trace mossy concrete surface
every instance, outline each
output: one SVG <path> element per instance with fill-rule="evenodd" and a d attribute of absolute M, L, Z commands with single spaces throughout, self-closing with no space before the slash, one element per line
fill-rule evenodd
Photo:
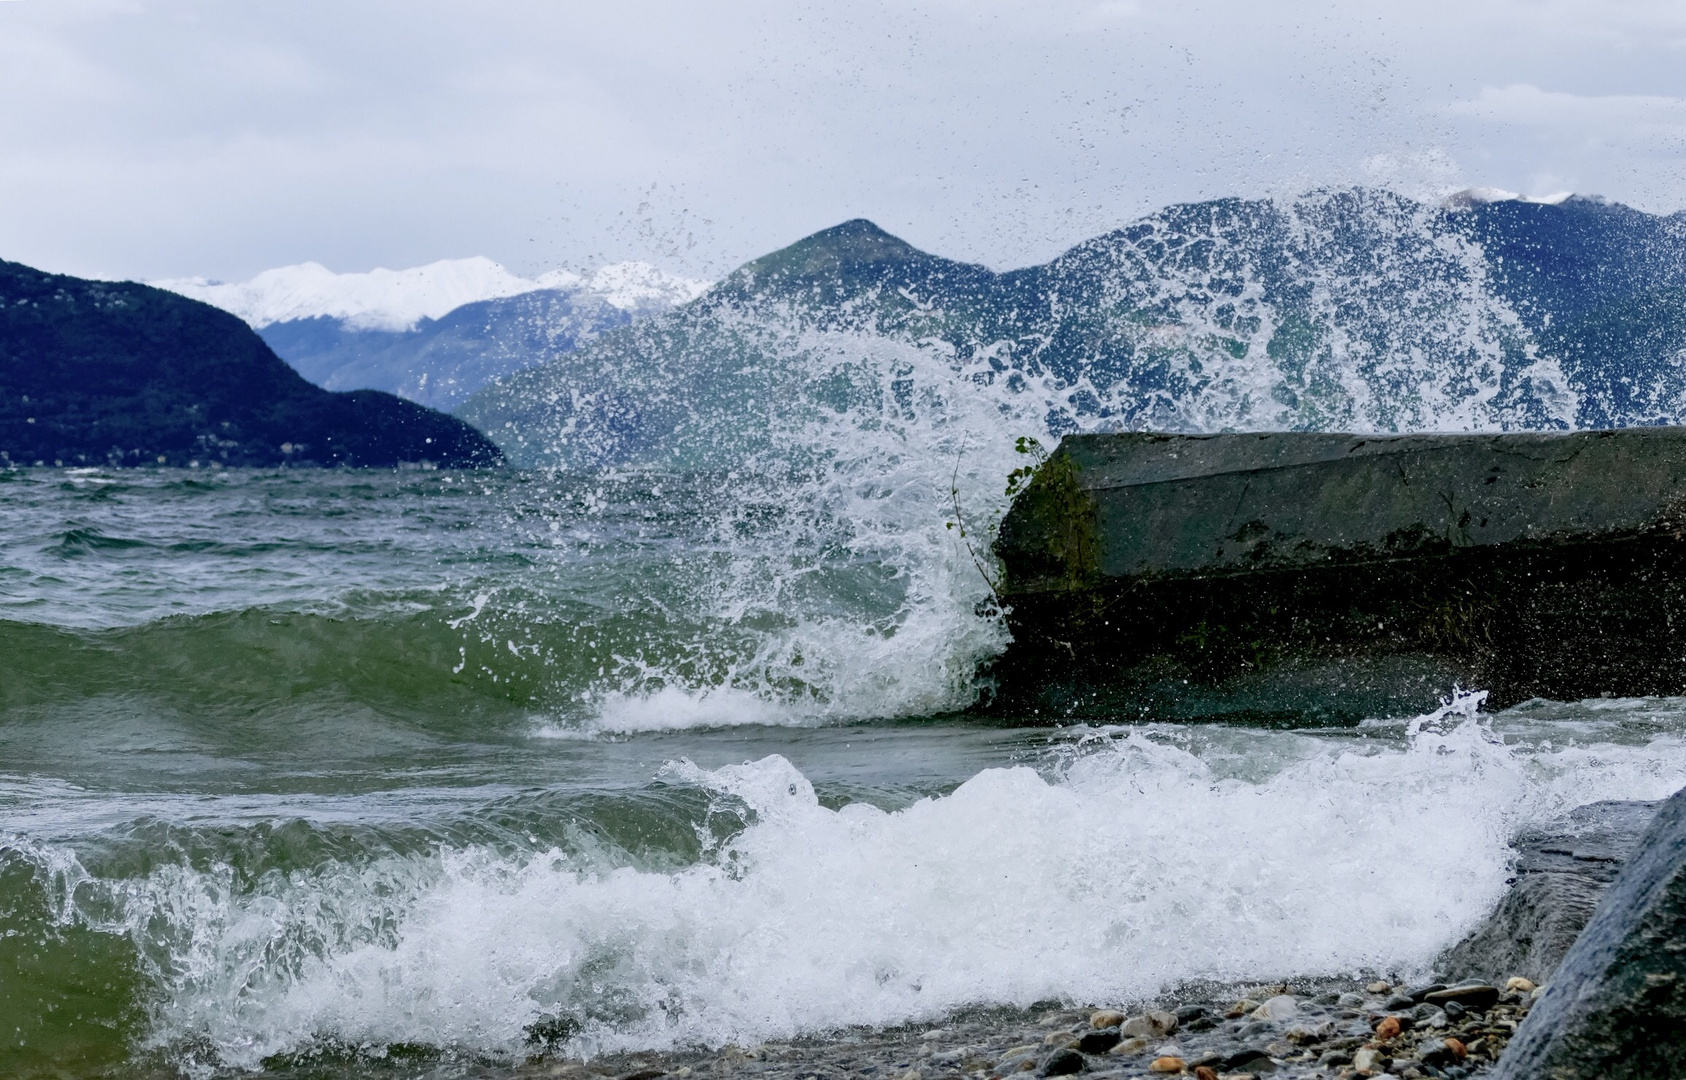
<path fill-rule="evenodd" d="M 1427 710 L 1457 687 L 1490 690 L 1494 705 L 1530 698 L 1686 693 L 1686 428 L 1645 428 L 1614 431 L 1382 437 L 1312 433 L 1183 435 L 1131 434 L 1069 436 L 1012 507 L 997 540 L 1015 643 L 998 666 L 997 708 L 1045 720 L 1078 715 L 1334 723 Z"/>

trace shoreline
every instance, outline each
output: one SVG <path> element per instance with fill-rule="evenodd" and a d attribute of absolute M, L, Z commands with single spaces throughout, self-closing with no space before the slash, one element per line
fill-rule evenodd
<path fill-rule="evenodd" d="M 1350 978 L 1297 980 L 1286 984 L 1190 985 L 1127 1009 L 1104 1006 L 962 1009 L 941 1021 L 878 1029 L 855 1029 L 745 1047 L 609 1054 L 588 1058 L 540 1055 L 513 1069 L 514 1077 L 637 1080 L 740 1076 L 813 1080 L 858 1076 L 882 1080 L 988 1080 L 1069 1075 L 1115 1078 L 1187 1076 L 1205 1080 L 1242 1080 L 1263 1077 L 1348 1078 L 1389 1074 L 1408 1080 L 1481 1076 L 1492 1068 L 1538 993 L 1531 982 L 1512 979 L 1513 989 L 1474 983 L 1402 985 Z"/>

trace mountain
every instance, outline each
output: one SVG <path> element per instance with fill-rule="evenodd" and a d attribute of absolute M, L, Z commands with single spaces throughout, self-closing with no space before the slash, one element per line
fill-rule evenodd
<path fill-rule="evenodd" d="M 314 263 L 269 270 L 244 283 L 220 284 L 197 279 L 164 280 L 153 284 L 224 308 L 252 324 L 277 353 L 310 381 L 330 390 L 381 389 L 433 407 L 451 408 L 491 379 L 561 355 L 602 332 L 693 299 L 703 284 L 669 275 L 645 263 L 630 262 L 608 265 L 586 275 L 556 270 L 531 280 L 519 277 L 487 258 L 442 261 L 409 270 L 338 274 Z"/>
<path fill-rule="evenodd" d="M 459 420 L 381 392 L 331 393 L 309 384 L 275 355 L 243 321 L 212 306 L 146 285 L 83 280 L 0 261 L 0 460 L 13 465 L 46 464 L 261 466 L 284 464 L 389 466 L 423 460 L 454 467 L 497 464 L 502 456 L 481 434 Z"/>
<path fill-rule="evenodd" d="M 1056 435 L 1073 430 L 1520 430 L 1681 422 L 1686 416 L 1686 215 L 1658 216 L 1583 196 L 1533 201 L 1472 192 L 1436 205 L 1362 188 L 1314 191 L 1290 200 L 1225 199 L 1173 206 L 1081 244 L 1043 265 L 1001 273 L 923 253 L 865 221 L 849 221 L 749 263 L 690 305 L 602 336 L 575 352 L 497 381 L 457 409 L 520 461 L 573 465 L 732 461 L 764 443 L 768 423 L 819 424 L 843 410 L 878 409 L 885 424 L 972 394 L 1023 431 Z"/>

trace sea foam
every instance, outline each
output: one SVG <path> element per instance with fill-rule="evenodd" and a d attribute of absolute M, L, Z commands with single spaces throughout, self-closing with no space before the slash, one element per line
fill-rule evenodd
<path fill-rule="evenodd" d="M 985 768 L 951 791 L 890 812 L 861 802 L 828 809 L 803 774 L 780 755 L 711 770 L 678 760 L 662 770 L 661 783 L 710 793 L 703 858 L 679 869 L 640 868 L 555 849 L 518 854 L 474 846 L 322 866 L 239 885 L 227 869 L 171 865 L 130 881 L 97 881 L 55 863 L 68 916 L 135 939 L 159 986 L 155 1039 L 207 1063 L 242 1067 L 328 1041 L 362 1047 L 416 1042 L 486 1052 L 519 1052 L 536 1022 L 566 1020 L 577 1052 L 739 1042 L 934 1017 L 967 1003 L 1124 1002 L 1191 978 L 1238 980 L 1359 972 L 1420 973 L 1502 894 L 1513 832 L 1587 800 L 1662 797 L 1686 781 L 1680 736 L 1563 746 L 1507 745 L 1468 700 L 1416 723 L 1403 739 L 1157 727 L 1089 731 L 1034 767 Z"/>

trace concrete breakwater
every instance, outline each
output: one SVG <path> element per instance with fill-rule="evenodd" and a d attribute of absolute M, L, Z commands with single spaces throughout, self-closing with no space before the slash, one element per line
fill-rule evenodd
<path fill-rule="evenodd" d="M 1457 687 L 1486 689 L 1497 706 L 1537 697 L 1570 698 L 1686 693 L 1686 428 L 1644 428 L 1615 431 L 1378 437 L 1312 433 L 1070 436 L 1038 468 L 1003 520 L 997 543 L 1014 643 L 999 663 L 997 708 L 1052 720 L 1071 715 L 1337 723 L 1428 711 Z"/>

